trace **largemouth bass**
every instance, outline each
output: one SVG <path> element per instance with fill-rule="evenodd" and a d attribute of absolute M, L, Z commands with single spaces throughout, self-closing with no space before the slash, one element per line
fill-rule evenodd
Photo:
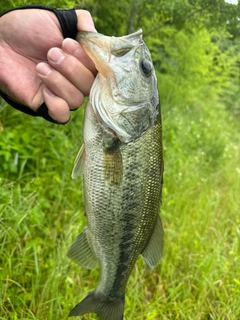
<path fill-rule="evenodd" d="M 85 110 L 84 129 L 84 142 L 75 161 L 75 165 L 72 174 L 73 178 L 82 173 L 84 178 L 84 187 L 86 214 L 88 225 L 73 244 L 68 252 L 68 256 L 77 263 L 89 269 L 100 267 L 100 279 L 96 289 L 72 309 L 69 316 L 79 316 L 88 313 L 94 313 L 102 320 L 123 320 L 125 287 L 138 256 L 142 255 L 147 265 L 152 269 L 158 264 L 163 252 L 163 231 L 159 213 L 161 198 L 163 167 L 161 125 L 161 120 L 156 76 L 149 51 L 142 39 L 142 31 L 140 30 L 132 34 L 120 37 L 110 37 L 92 32 L 80 32 L 77 37 L 86 52 L 94 62 L 99 72 L 92 86 L 88 103 Z"/>

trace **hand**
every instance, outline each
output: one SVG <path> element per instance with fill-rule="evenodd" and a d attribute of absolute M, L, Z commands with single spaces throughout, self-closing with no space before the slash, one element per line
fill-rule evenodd
<path fill-rule="evenodd" d="M 95 66 L 89 57 L 85 53 L 78 42 L 71 39 L 63 39 L 60 26 L 57 18 L 54 13 L 46 10 L 38 9 L 25 9 L 9 12 L 0 18 L 0 90 L 5 93 L 10 97 L 36 111 L 44 101 L 47 105 L 49 114 L 53 119 L 59 122 L 65 122 L 69 120 L 70 116 L 70 110 L 75 109 L 83 103 L 84 96 L 88 95 L 96 72 Z M 76 10 L 78 18 L 78 30 L 82 30 L 95 31 L 93 22 L 90 13 L 84 10 Z"/>

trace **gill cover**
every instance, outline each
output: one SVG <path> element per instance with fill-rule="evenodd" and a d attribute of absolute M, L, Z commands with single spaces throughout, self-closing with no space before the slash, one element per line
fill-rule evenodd
<path fill-rule="evenodd" d="M 139 30 L 133 34 L 121 37 L 110 37 L 94 32 L 79 32 L 77 37 L 86 52 L 94 62 L 99 72 L 93 84 L 90 94 L 90 102 L 96 115 L 101 122 L 115 133 L 122 142 L 126 143 L 137 138 L 151 126 L 153 126 L 158 113 L 158 109 L 159 102 L 156 77 L 149 50 L 142 39 L 142 30 Z"/>

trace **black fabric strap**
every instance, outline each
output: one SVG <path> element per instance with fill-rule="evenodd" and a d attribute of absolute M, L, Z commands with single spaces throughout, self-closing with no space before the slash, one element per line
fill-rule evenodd
<path fill-rule="evenodd" d="M 11 9 L 1 14 L 0 13 L 0 17 L 12 11 L 18 10 L 31 9 L 40 9 L 47 10 L 53 12 L 56 16 L 60 24 L 62 30 L 63 38 L 69 38 L 76 39 L 77 30 L 77 22 L 78 22 L 76 13 L 74 9 L 58 9 L 50 7 L 38 5 L 26 5 L 28 6 L 16 7 Z M 4 93 L 0 91 L 0 96 L 10 105 L 16 109 L 24 113 L 32 116 L 41 117 L 48 121 L 58 124 L 60 123 L 50 117 L 48 113 L 48 109 L 45 103 L 40 106 L 36 112 L 24 105 L 14 100 Z M 60 124 L 65 124 L 64 122 Z"/>

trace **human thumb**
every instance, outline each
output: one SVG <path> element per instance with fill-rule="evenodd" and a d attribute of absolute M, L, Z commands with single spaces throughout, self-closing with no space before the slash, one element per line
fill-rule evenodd
<path fill-rule="evenodd" d="M 95 28 L 93 20 L 91 15 L 89 11 L 85 10 L 76 10 L 77 17 L 78 19 L 77 28 L 80 32 L 81 30 L 97 32 Z"/>

